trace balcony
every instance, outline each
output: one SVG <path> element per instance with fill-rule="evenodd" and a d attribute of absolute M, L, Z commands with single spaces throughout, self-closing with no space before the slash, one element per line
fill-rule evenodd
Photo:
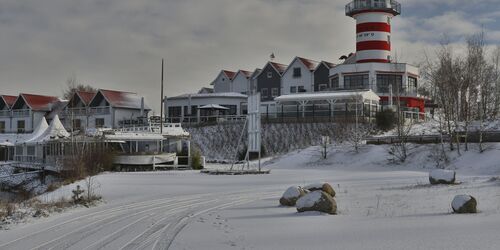
<path fill-rule="evenodd" d="M 86 108 L 69 108 L 64 110 L 64 115 L 68 117 L 73 116 L 85 116 L 89 113 L 88 112 Z"/>
<path fill-rule="evenodd" d="M 106 107 L 94 107 L 90 108 L 90 114 L 95 115 L 106 115 L 110 114 L 110 107 L 108 106 L 104 106 Z"/>
<path fill-rule="evenodd" d="M 10 117 L 11 115 L 11 111 L 9 110 L 0 110 L 0 118 Z"/>
<path fill-rule="evenodd" d="M 362 13 L 368 11 L 381 11 L 390 13 L 394 15 L 401 15 L 401 4 L 394 0 L 355 0 L 345 6 L 346 15 L 352 17 L 357 14 Z"/>
<path fill-rule="evenodd" d="M 20 117 L 29 117 L 30 115 L 30 110 L 28 109 L 21 109 L 19 110 L 12 110 L 12 116 L 17 118 Z"/>

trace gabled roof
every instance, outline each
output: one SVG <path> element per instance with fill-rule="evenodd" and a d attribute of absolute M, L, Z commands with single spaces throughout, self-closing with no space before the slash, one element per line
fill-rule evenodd
<path fill-rule="evenodd" d="M 222 74 L 223 73 L 230 79 L 228 80 L 233 80 L 236 75 L 237 72 L 230 71 L 226 70 L 222 70 Z"/>
<path fill-rule="evenodd" d="M 142 105 L 142 97 L 138 96 L 136 93 L 119 91 L 111 90 L 100 89 L 94 97 L 90 103 L 94 102 L 93 101 L 100 93 L 109 104 L 111 106 L 117 108 L 140 109 Z M 144 104 L 144 110 L 152 110 L 145 105 Z"/>
<path fill-rule="evenodd" d="M 210 85 L 214 85 L 216 80 L 218 79 L 221 74 L 224 74 L 231 82 L 234 79 L 237 73 L 238 72 L 235 72 L 227 70 L 221 70 L 221 71 L 217 76 L 214 81 L 211 82 Z"/>
<path fill-rule="evenodd" d="M 314 71 L 319 64 L 320 62 L 313 60 L 300 57 L 296 57 L 296 59 L 300 60 L 310 71 Z"/>
<path fill-rule="evenodd" d="M 14 107 L 19 101 L 23 100 L 30 109 L 34 111 L 50 111 L 53 103 L 59 102 L 59 98 L 54 96 L 47 96 L 21 93 L 17 99 L 12 107 Z"/>
<path fill-rule="evenodd" d="M 238 71 L 234 77 L 235 80 L 239 74 L 242 74 L 245 78 L 249 79 L 253 74 L 255 72 L 252 72 L 244 70 L 238 70 Z"/>
<path fill-rule="evenodd" d="M 92 100 L 96 94 L 96 92 L 77 91 L 76 91 L 76 93 L 80 98 L 82 102 L 86 105 L 89 105 Z"/>
<path fill-rule="evenodd" d="M 319 64 L 322 64 L 326 66 L 326 67 L 330 69 L 336 66 L 336 64 L 330 62 L 324 61 L 323 61 Z M 319 68 L 319 65 L 318 66 Z"/>
<path fill-rule="evenodd" d="M 287 72 L 292 66 L 295 62 L 295 61 L 299 61 L 310 71 L 314 71 L 319 64 L 319 62 L 313 60 L 300 57 L 295 57 L 290 64 L 286 69 L 284 73 L 283 74 Z"/>
<path fill-rule="evenodd" d="M 274 62 L 267 62 L 270 64 L 281 74 L 283 74 L 286 70 L 288 66 L 288 65 L 283 64 Z"/>
<path fill-rule="evenodd" d="M 254 76 L 256 78 L 260 76 L 264 71 L 265 68 L 269 65 L 271 65 L 276 72 L 278 72 L 278 73 L 281 77 L 286 70 L 288 66 L 288 65 L 278 63 L 269 61 L 269 62 L 265 63 L 267 64 L 263 67 L 263 69 L 256 69 L 255 72 L 259 72 Z"/>
<path fill-rule="evenodd" d="M 11 108 L 14 104 L 17 98 L 17 96 L 4 95 L 0 95 L 0 98 L 3 99 L 3 100 L 8 107 L 9 108 Z"/>

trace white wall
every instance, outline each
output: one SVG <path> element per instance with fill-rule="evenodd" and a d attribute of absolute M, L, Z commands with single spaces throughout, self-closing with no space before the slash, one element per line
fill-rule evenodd
<path fill-rule="evenodd" d="M 295 86 L 298 90 L 298 86 L 304 86 L 305 92 L 313 92 L 314 88 L 313 73 L 302 64 L 299 59 L 295 59 L 293 63 L 289 67 L 287 71 L 283 74 L 282 81 L 281 87 L 282 85 L 281 94 L 286 95 L 291 94 L 290 87 Z M 301 68 L 301 77 L 293 77 L 294 68 Z"/>
<path fill-rule="evenodd" d="M 118 108 L 114 108 L 114 125 L 113 123 L 114 128 L 118 128 L 120 127 L 119 122 L 125 120 L 135 120 L 139 117 L 141 116 L 141 111 L 136 109 L 128 109 Z"/>
<path fill-rule="evenodd" d="M 231 92 L 241 93 L 244 94 L 248 94 L 250 84 L 249 79 L 241 72 L 237 74 L 237 76 L 233 80 L 231 84 Z"/>
<path fill-rule="evenodd" d="M 365 72 L 369 72 L 369 78 L 370 86 L 372 86 L 374 92 L 381 95 L 386 95 L 389 93 L 378 93 L 376 87 L 376 81 L 377 73 L 401 73 L 404 87 L 407 85 L 408 76 L 419 76 L 419 69 L 416 67 L 408 64 L 402 63 L 362 63 L 358 64 L 342 64 L 330 69 L 330 78 L 338 73 L 339 79 L 339 84 L 340 88 L 344 88 L 344 83 L 343 74 L 350 73 L 354 73 L 358 72 L 360 73 Z"/>
<path fill-rule="evenodd" d="M 214 82 L 214 92 L 217 93 L 222 93 L 231 92 L 230 86 L 231 84 L 231 82 L 227 76 L 222 72 L 221 72 Z"/>

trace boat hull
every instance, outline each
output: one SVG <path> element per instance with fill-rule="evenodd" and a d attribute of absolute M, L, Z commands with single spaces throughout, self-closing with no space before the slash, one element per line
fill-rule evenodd
<path fill-rule="evenodd" d="M 175 161 L 176 155 L 175 153 L 165 153 L 167 154 L 151 155 L 124 155 L 116 156 L 114 160 L 114 164 L 121 165 L 127 165 L 142 166 L 163 164 Z"/>

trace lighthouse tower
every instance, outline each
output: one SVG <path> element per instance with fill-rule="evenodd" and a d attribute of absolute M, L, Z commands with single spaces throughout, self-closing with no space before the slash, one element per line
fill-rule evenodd
<path fill-rule="evenodd" d="M 418 67 L 402 62 L 394 62 L 391 58 L 391 27 L 392 19 L 401 14 L 401 4 L 394 0 L 353 0 L 344 7 L 346 15 L 356 20 L 356 52 L 342 63 L 330 69 L 330 88 L 339 91 L 353 91 L 361 89 L 370 89 L 378 95 L 382 106 L 392 106 L 394 98 L 399 98 L 403 110 L 412 114 L 425 112 L 425 100 L 418 95 L 419 74 Z"/>
<path fill-rule="evenodd" d="M 356 19 L 356 63 L 367 63 L 372 62 L 387 63 L 391 62 L 391 20 L 396 16 L 401 14 L 401 4 L 394 0 L 355 0 L 346 5 L 346 15 Z"/>

